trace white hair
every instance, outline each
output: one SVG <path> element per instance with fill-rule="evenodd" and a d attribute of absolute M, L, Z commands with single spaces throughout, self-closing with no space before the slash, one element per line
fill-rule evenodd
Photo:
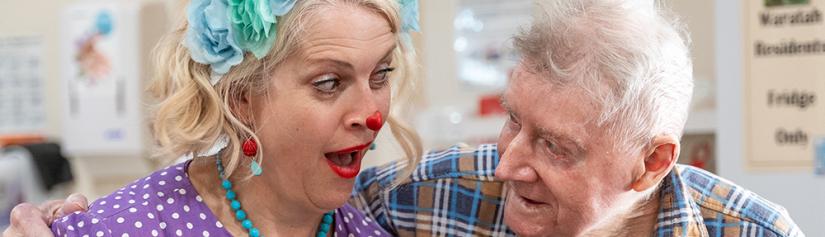
<path fill-rule="evenodd" d="M 649 144 L 656 135 L 675 135 L 677 139 L 681 136 L 687 116 L 693 88 L 692 65 L 687 44 L 686 32 L 681 24 L 660 6 L 656 5 L 653 0 L 639 1 L 617 0 L 549 0 L 538 2 L 539 9 L 531 26 L 523 30 L 514 40 L 515 47 L 523 54 L 524 62 L 530 65 L 530 69 L 547 77 L 554 85 L 575 85 L 583 89 L 602 110 L 594 120 L 599 127 L 606 126 L 610 136 L 616 139 L 620 147 L 628 149 Z"/>

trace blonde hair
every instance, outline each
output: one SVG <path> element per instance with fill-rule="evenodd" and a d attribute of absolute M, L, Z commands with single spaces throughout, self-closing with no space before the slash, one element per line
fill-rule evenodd
<path fill-rule="evenodd" d="M 272 78 L 270 71 L 295 52 L 299 45 L 299 40 L 304 33 L 303 26 L 318 8 L 338 4 L 349 4 L 369 9 L 385 17 L 396 36 L 397 46 L 393 53 L 393 62 L 397 62 L 396 70 L 393 81 L 393 106 L 404 106 L 410 95 L 415 93 L 415 54 L 406 34 L 400 32 L 400 14 L 397 3 L 393 0 L 302 0 L 297 2 L 292 10 L 278 19 L 276 40 L 270 52 L 263 59 L 257 59 L 250 53 L 246 53 L 243 62 L 233 67 L 214 87 L 210 82 L 211 67 L 193 61 L 187 48 L 181 43 L 184 39 L 188 22 L 184 21 L 179 27 L 162 39 L 155 49 L 155 62 L 159 68 L 156 76 L 149 89 L 159 101 L 154 110 L 151 128 L 159 149 L 158 157 L 172 158 L 209 149 L 222 134 L 228 137 L 228 144 L 222 153 L 229 160 L 224 164 L 226 175 L 230 176 L 238 166 L 242 157 L 242 141 L 249 137 L 258 140 L 252 128 L 243 123 L 238 114 L 234 114 L 232 109 L 242 96 L 252 93 L 266 93 L 267 85 Z M 422 154 L 422 146 L 417 133 L 400 120 L 391 112 L 387 121 L 393 135 L 405 153 L 408 163 L 417 164 Z M 408 165 L 399 178 L 399 182 L 410 175 L 415 165 Z M 261 152 L 254 158 L 262 162 Z"/>

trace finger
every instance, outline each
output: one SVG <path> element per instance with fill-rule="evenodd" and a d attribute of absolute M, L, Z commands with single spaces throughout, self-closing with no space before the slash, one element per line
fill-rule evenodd
<path fill-rule="evenodd" d="M 5 237 L 15 237 L 22 236 L 21 234 L 16 232 L 12 227 L 7 227 L 3 232 L 2 236 Z"/>
<path fill-rule="evenodd" d="M 14 228 L 15 227 L 10 226 L 4 230 L 2 234 L 3 237 L 21 237 L 24 235 L 19 231 Z"/>
<path fill-rule="evenodd" d="M 44 219 L 42 211 L 35 206 L 29 203 L 23 203 L 16 206 L 11 213 L 11 227 L 3 233 L 5 237 L 6 232 L 11 232 L 9 236 L 53 236 L 53 235 Z"/>
<path fill-rule="evenodd" d="M 78 193 L 72 193 L 66 200 L 63 204 L 60 211 L 57 213 L 65 214 L 72 213 L 78 211 L 82 212 L 87 210 L 88 202 L 85 196 Z"/>
<path fill-rule="evenodd" d="M 49 223 L 51 223 L 53 220 L 62 215 L 57 215 L 57 212 L 61 207 L 65 201 L 63 200 L 52 200 L 44 203 L 39 206 L 39 209 L 43 218 L 44 222 Z"/>

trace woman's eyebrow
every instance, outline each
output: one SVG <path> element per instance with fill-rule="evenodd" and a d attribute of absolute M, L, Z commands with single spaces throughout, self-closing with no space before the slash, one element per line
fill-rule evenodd
<path fill-rule="evenodd" d="M 397 45 L 393 44 L 393 46 L 388 49 L 381 61 L 386 61 L 391 59 L 392 58 L 392 54 L 395 49 L 396 49 Z"/>
<path fill-rule="evenodd" d="M 310 65 L 332 65 L 335 67 L 348 70 L 354 70 L 355 68 L 353 64 L 347 61 L 340 60 L 332 58 L 320 57 L 316 58 L 310 58 L 306 59 L 306 63 Z M 392 59 L 392 54 L 396 47 L 394 44 L 393 47 L 389 48 L 386 53 L 384 57 L 380 60 L 381 62 Z"/>
<path fill-rule="evenodd" d="M 308 59 L 307 62 L 312 65 L 315 64 L 331 64 L 335 66 L 336 67 L 350 69 L 354 69 L 354 66 L 349 62 L 336 59 L 328 58 L 317 58 L 313 59 Z"/>

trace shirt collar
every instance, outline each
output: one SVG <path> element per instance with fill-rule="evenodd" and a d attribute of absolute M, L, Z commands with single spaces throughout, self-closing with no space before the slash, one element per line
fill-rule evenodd
<path fill-rule="evenodd" d="M 677 165 L 664 179 L 659 190 L 659 209 L 655 229 L 654 236 L 708 236 L 707 230 L 704 227 L 703 219 L 699 208 L 697 204 L 689 193 L 687 188 L 684 183 L 680 174 L 680 170 Z"/>

